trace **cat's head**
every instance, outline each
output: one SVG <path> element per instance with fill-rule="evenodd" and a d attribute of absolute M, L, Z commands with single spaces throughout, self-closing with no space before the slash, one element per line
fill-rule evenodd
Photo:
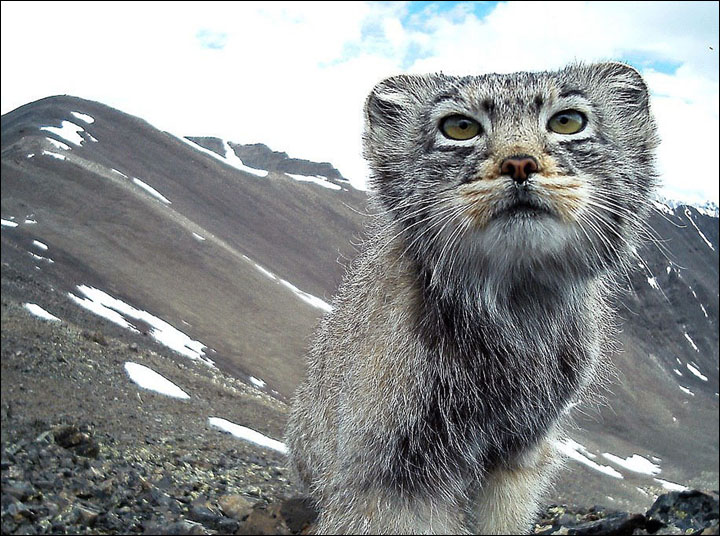
<path fill-rule="evenodd" d="M 587 277 L 620 266 L 642 230 L 656 181 L 654 151 L 658 142 L 655 125 L 650 113 L 647 87 L 638 72 L 621 62 L 592 65 L 574 65 L 556 72 L 499 74 L 459 77 L 438 74 L 417 76 L 403 75 L 384 80 L 373 89 L 365 105 L 364 154 L 371 167 L 371 194 L 401 227 L 409 251 L 442 284 L 476 270 L 506 270 L 521 277 L 536 269 Z"/>

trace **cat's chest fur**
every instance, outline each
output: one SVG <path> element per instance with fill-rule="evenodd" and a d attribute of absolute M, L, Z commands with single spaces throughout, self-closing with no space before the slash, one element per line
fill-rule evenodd
<path fill-rule="evenodd" d="M 413 280 L 412 314 L 408 317 L 413 336 L 419 340 L 425 366 L 414 384 L 417 411 L 408 412 L 403 423 L 397 426 L 381 455 L 385 458 L 383 480 L 408 492 L 428 491 L 450 473 L 458 481 L 468 477 L 478 479 L 539 443 L 582 388 L 589 363 L 599 356 L 591 354 L 598 341 L 593 340 L 593 328 L 587 324 L 587 308 L 592 300 L 586 295 L 579 296 L 567 289 L 544 289 L 525 284 L 507 293 L 494 311 L 488 310 L 481 294 L 472 294 L 473 288 L 462 298 L 436 292 L 430 284 L 430 275 L 424 274 Z M 391 271 L 398 263 L 390 263 L 386 268 Z M 511 311 L 524 311 L 519 315 Z"/>

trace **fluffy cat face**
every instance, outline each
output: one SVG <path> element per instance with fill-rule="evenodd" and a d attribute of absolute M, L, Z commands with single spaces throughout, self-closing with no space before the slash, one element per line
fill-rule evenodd
<path fill-rule="evenodd" d="M 649 112 L 647 88 L 636 70 L 616 62 L 587 66 L 579 65 L 552 72 L 456 77 L 442 75 L 396 76 L 376 85 L 366 102 L 365 156 L 370 163 L 372 192 L 402 229 L 408 250 L 435 277 L 445 280 L 488 268 L 518 274 L 545 269 L 587 276 L 622 263 L 640 230 L 656 179 L 653 154 L 657 141 L 654 123 Z"/>

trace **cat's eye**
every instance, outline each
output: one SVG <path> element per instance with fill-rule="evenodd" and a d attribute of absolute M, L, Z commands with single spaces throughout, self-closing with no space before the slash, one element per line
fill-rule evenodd
<path fill-rule="evenodd" d="M 473 119 L 462 115 L 456 114 L 444 118 L 440 124 L 440 130 L 448 138 L 456 140 L 468 140 L 478 135 L 481 130 L 480 124 Z"/>
<path fill-rule="evenodd" d="M 552 131 L 561 134 L 574 134 L 580 132 L 585 128 L 587 121 L 586 117 L 582 113 L 575 110 L 564 110 L 552 116 L 548 123 L 548 128 Z"/>

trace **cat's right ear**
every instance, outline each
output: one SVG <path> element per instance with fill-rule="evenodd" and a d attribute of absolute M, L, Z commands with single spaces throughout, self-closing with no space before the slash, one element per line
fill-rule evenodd
<path fill-rule="evenodd" d="M 420 75 L 398 75 L 386 79 L 377 84 L 370 93 L 365 104 L 365 113 L 366 127 L 370 129 L 380 128 L 394 130 L 398 128 L 406 122 L 417 108 L 419 103 L 427 96 L 429 82 L 428 77 Z"/>
<path fill-rule="evenodd" d="M 406 75 L 398 75 L 386 79 L 377 84 L 370 93 L 365 104 L 365 117 L 367 129 L 392 127 L 402 122 L 413 103 L 413 99 L 408 91 L 411 76 Z"/>

